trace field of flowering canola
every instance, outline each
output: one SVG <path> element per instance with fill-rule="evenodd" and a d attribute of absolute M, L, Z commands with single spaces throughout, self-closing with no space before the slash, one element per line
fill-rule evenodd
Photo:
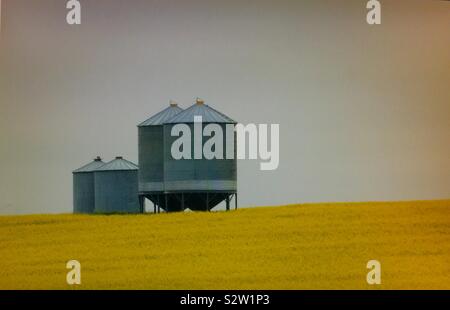
<path fill-rule="evenodd" d="M 437 201 L 309 204 L 260 208 L 251 208 L 228 212 L 127 215 L 41 215 L 0 217 L 0 289 L 336 289 L 450 289 L 450 200 Z M 81 285 L 69 286 L 66 282 L 66 263 L 70 260 L 78 260 L 81 265 Z M 381 285 L 367 285 L 367 262 L 374 259 L 381 263 Z"/>

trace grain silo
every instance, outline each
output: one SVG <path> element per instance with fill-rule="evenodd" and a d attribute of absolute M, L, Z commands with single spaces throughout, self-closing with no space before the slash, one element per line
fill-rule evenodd
<path fill-rule="evenodd" d="M 105 164 L 98 156 L 94 161 L 77 169 L 73 171 L 73 213 L 85 213 L 89 214 L 94 212 L 95 204 L 94 172 L 98 168 Z"/>
<path fill-rule="evenodd" d="M 202 100 L 198 99 L 194 105 L 174 116 L 164 124 L 164 189 L 165 195 L 163 204 L 166 211 L 176 211 L 185 209 L 209 211 L 225 199 L 228 210 L 230 200 L 234 195 L 237 202 L 237 169 L 235 136 L 234 129 L 230 134 L 226 127 L 230 123 L 233 130 L 236 122 L 227 116 L 205 104 Z M 194 121 L 196 116 L 202 116 L 202 128 L 210 124 L 217 124 L 223 131 L 223 159 L 181 159 L 173 159 L 171 152 L 172 143 L 179 138 L 171 136 L 172 127 L 178 124 L 185 124 L 190 127 L 191 135 L 191 149 L 194 150 Z M 226 159 L 227 149 L 227 142 L 230 138 L 233 142 L 232 146 L 234 155 L 233 159 Z M 207 139 L 203 138 L 203 146 Z"/>
<path fill-rule="evenodd" d="M 183 111 L 175 102 L 171 102 L 169 107 L 154 115 L 145 121 L 138 125 L 138 146 L 139 180 L 139 197 L 143 208 L 144 197 L 150 200 L 154 203 L 156 213 L 156 206 L 159 206 L 163 200 L 164 171 L 163 167 L 164 163 L 163 156 L 163 123 L 177 114 Z"/>
<path fill-rule="evenodd" d="M 95 194 L 95 213 L 139 213 L 143 212 L 140 207 L 138 196 L 138 166 L 120 157 L 116 157 L 115 159 L 107 163 L 95 170 L 94 174 Z"/>

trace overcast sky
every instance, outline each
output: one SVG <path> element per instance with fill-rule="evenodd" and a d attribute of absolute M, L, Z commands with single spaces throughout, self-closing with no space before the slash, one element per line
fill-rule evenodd
<path fill-rule="evenodd" d="M 110 161 L 117 154 L 137 163 L 137 124 L 167 106 L 170 99 L 178 101 L 182 107 L 189 107 L 197 97 L 241 123 L 280 123 L 280 166 L 275 172 L 260 171 L 258 161 L 242 161 L 238 162 L 238 188 L 241 207 L 309 202 L 429 199 L 450 198 L 450 3 L 443 1 L 382 0 L 382 25 L 370 26 L 365 22 L 366 0 L 254 1 L 82 0 L 82 25 L 67 26 L 65 0 L 3 0 L 0 54 L 0 214 L 67 213 L 72 211 L 72 171 L 99 155 Z"/>

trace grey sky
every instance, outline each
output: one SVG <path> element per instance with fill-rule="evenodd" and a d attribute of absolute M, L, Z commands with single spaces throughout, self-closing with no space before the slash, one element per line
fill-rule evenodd
<path fill-rule="evenodd" d="M 239 161 L 238 166 L 238 187 L 241 206 L 270 205 L 302 202 L 425 199 L 450 198 L 450 176 L 450 4 L 444 1 L 382 1 L 382 26 L 369 26 L 365 21 L 365 0 L 345 1 L 206 1 L 82 0 L 82 26 L 68 26 L 65 21 L 65 0 L 3 0 L 2 29 L 0 46 L 0 214 L 70 212 L 72 208 L 72 171 L 99 155 L 108 160 L 119 154 L 137 163 L 137 124 L 166 107 L 170 98 L 187 108 L 198 95 L 215 108 L 242 123 L 280 123 L 280 168 L 274 172 L 260 171 L 258 162 Z"/>

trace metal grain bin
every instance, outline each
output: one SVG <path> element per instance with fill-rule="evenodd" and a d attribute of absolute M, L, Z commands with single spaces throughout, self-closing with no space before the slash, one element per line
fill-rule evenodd
<path fill-rule="evenodd" d="M 234 146 L 234 159 L 226 159 L 225 157 L 227 144 L 226 125 L 231 124 L 235 125 L 236 122 L 222 113 L 217 111 L 198 99 L 194 105 L 165 122 L 164 126 L 164 189 L 167 201 L 167 211 L 176 211 L 188 208 L 192 210 L 210 210 L 225 199 L 227 202 L 227 208 L 229 208 L 229 200 L 232 196 L 237 194 L 237 176 L 236 143 Z M 171 150 L 172 143 L 179 137 L 171 137 L 171 129 L 177 124 L 187 124 L 191 129 L 191 149 L 194 150 L 194 116 L 202 116 L 203 128 L 208 124 L 214 123 L 219 125 L 222 129 L 224 146 L 223 150 L 224 154 L 224 159 L 184 159 L 176 160 L 172 157 Z M 208 138 L 203 137 L 203 146 Z"/>
<path fill-rule="evenodd" d="M 94 172 L 95 194 L 95 213 L 140 213 L 143 211 L 140 207 L 138 196 L 138 166 L 120 157 L 115 157 L 117 158 L 105 164 Z"/>
<path fill-rule="evenodd" d="M 138 163 L 140 168 L 138 173 L 139 179 L 139 195 L 142 209 L 144 209 L 144 198 L 151 200 L 155 206 L 155 213 L 157 204 L 159 207 L 163 198 L 163 179 L 164 175 L 163 164 L 163 123 L 177 114 L 183 111 L 175 102 L 171 101 L 169 107 L 154 115 L 145 121 L 138 125 Z"/>
<path fill-rule="evenodd" d="M 89 214 L 94 213 L 95 205 L 94 171 L 105 164 L 98 156 L 94 161 L 80 168 L 73 171 L 73 213 Z"/>
<path fill-rule="evenodd" d="M 139 177 L 139 195 L 149 195 L 163 192 L 163 179 L 164 175 L 163 166 L 163 123 L 177 114 L 183 111 L 176 103 L 171 102 L 170 106 L 138 125 L 138 163 L 140 168 L 138 173 Z"/>

